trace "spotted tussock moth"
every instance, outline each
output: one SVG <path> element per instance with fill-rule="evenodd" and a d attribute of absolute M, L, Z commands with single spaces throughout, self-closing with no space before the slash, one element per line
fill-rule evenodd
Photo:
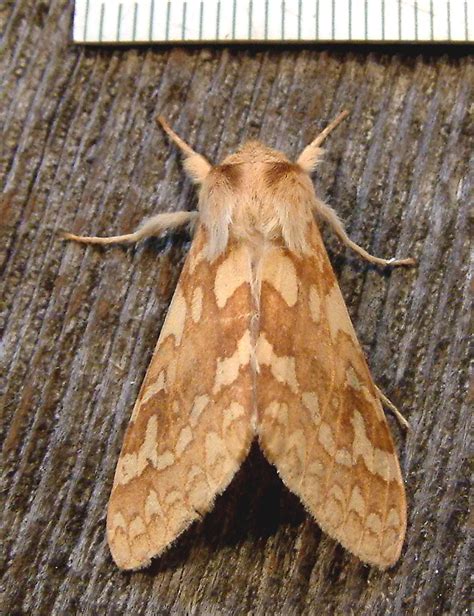
<path fill-rule="evenodd" d="M 348 114 L 343 112 L 291 163 L 282 153 L 251 140 L 215 167 L 176 135 L 161 117 L 159 123 L 184 154 L 184 168 L 199 188 L 198 211 L 158 214 L 132 234 L 103 238 L 62 234 L 67 239 L 85 243 L 133 242 L 191 222 L 195 228 L 194 239 L 135 406 L 118 462 L 107 517 L 107 537 L 113 557 L 121 569 L 140 569 L 169 547 L 190 524 L 212 508 L 216 496 L 226 489 L 256 438 L 266 458 L 275 465 L 284 484 L 300 498 L 322 529 L 363 561 L 385 570 L 399 559 L 406 528 L 406 501 L 400 468 L 381 402 L 389 403 L 372 380 L 314 218 L 317 213 L 329 223 L 341 240 L 369 262 L 382 265 L 412 265 L 414 259 L 386 260 L 372 256 L 349 239 L 335 212 L 317 198 L 309 175 L 320 158 L 322 141 Z"/>

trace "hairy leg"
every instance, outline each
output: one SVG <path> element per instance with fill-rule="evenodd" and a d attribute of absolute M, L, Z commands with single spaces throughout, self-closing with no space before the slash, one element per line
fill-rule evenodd
<path fill-rule="evenodd" d="M 199 215 L 197 211 L 181 211 L 170 213 L 162 213 L 145 220 L 135 232 L 128 234 L 107 237 L 87 236 L 79 236 L 65 231 L 61 231 L 62 238 L 66 240 L 70 240 L 82 243 L 104 245 L 115 243 L 132 243 L 137 242 L 145 238 L 158 235 L 165 231 L 196 222 Z"/>

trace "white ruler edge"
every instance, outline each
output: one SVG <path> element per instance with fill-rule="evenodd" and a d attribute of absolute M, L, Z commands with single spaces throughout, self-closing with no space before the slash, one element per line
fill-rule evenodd
<path fill-rule="evenodd" d="M 242 42 L 334 42 L 463 43 L 472 42 L 474 31 L 474 0 L 75 0 L 74 39 L 75 43 L 104 44 L 125 43 Z"/>

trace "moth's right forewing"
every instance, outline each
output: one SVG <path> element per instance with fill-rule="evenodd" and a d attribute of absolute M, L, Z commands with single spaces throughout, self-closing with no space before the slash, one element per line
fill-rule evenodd
<path fill-rule="evenodd" d="M 216 496 L 224 490 L 247 454 L 254 435 L 251 418 L 253 403 L 252 391 L 250 323 L 252 310 L 250 258 L 247 247 L 230 243 L 224 254 L 211 262 L 207 256 L 206 232 L 199 227 L 181 276 L 128 427 L 118 463 L 108 510 L 107 531 L 111 552 L 118 566 L 124 569 L 141 568 L 170 545 L 191 523 L 210 509 Z"/>
<path fill-rule="evenodd" d="M 403 542 L 406 524 L 406 506 L 404 488 L 397 457 L 386 421 L 365 359 L 317 228 L 311 224 L 311 255 L 298 257 L 284 246 L 272 246 L 263 257 L 261 269 L 260 333 L 257 345 L 258 374 L 258 428 L 260 444 L 267 458 L 276 466 L 281 477 L 290 490 L 297 494 L 324 530 L 364 561 L 384 569 L 398 559 Z"/>

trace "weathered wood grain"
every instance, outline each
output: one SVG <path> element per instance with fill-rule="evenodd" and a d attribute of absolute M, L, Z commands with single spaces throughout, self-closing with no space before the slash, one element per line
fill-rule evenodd
<path fill-rule="evenodd" d="M 466 399 L 470 297 L 468 211 L 471 195 L 469 113 L 472 61 L 463 48 L 446 55 L 436 51 L 299 48 L 197 48 L 81 49 L 70 44 L 72 2 L 17 0 L 2 3 L 0 25 L 3 33 L 0 167 L 2 382 L 2 487 L 1 614 L 39 614 L 457 614 L 468 613 L 468 434 L 470 415 Z M 409 527 L 402 558 L 395 568 L 383 574 L 362 565 L 317 528 L 255 447 L 235 481 L 200 526 L 195 526 L 145 572 L 124 574 L 114 567 L 105 542 L 104 514 L 123 433 L 190 242 L 184 232 L 129 248 L 86 248 L 57 241 L 58 228 L 90 234 L 124 233 L 149 214 L 194 206 L 194 190 L 183 175 L 178 154 L 152 122 L 161 111 L 183 137 L 212 160 L 217 160 L 247 137 L 258 137 L 294 156 L 337 111 L 350 109 L 350 118 L 328 142 L 326 158 L 315 178 L 320 192 L 346 220 L 351 237 L 379 256 L 417 256 L 419 268 L 382 272 L 351 255 L 325 230 L 329 251 L 376 380 L 405 413 L 413 426 L 405 439 L 394 422 L 409 498 Z"/>

